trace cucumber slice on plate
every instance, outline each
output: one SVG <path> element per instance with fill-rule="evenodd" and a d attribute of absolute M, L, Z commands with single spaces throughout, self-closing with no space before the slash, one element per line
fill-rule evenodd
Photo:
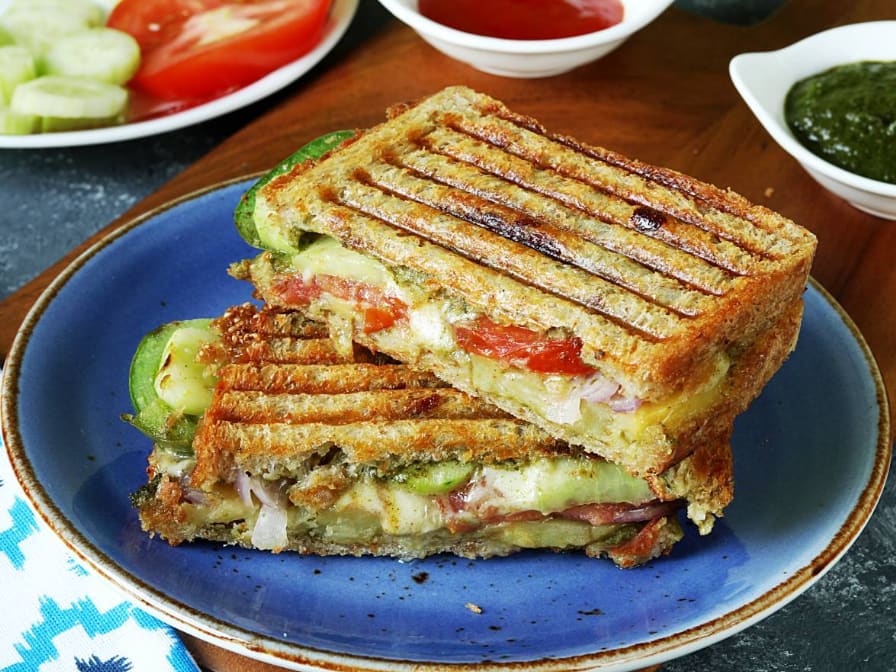
<path fill-rule="evenodd" d="M 43 65 L 45 74 L 86 77 L 114 84 L 125 84 L 136 72 L 140 63 L 140 48 L 136 40 L 129 34 L 109 28 L 95 28 L 72 34 L 61 38 L 49 49 L 44 58 Z"/>
<path fill-rule="evenodd" d="M 91 79 L 63 76 L 42 76 L 19 85 L 13 93 L 10 109 L 18 114 L 30 114 L 42 117 L 42 131 L 73 130 L 123 122 L 128 100 L 128 92 L 123 87 Z"/>
<path fill-rule="evenodd" d="M 90 26 L 101 26 L 105 23 L 106 15 L 106 9 L 99 3 L 92 0 L 9 0 L 8 10 L 14 12 L 21 8 L 36 9 L 46 13 L 61 11 L 78 15 Z M 0 0 L 1 7 L 4 0 Z"/>
<path fill-rule="evenodd" d="M 0 46 L 0 107 L 9 104 L 14 90 L 19 84 L 34 79 L 36 75 L 34 59 L 29 51 L 23 47 L 12 45 Z"/>
<path fill-rule="evenodd" d="M 34 133 L 40 131 L 40 118 L 34 115 L 25 115 L 14 112 L 6 108 L 0 108 L 0 134 L 11 135 L 22 135 Z"/>
<path fill-rule="evenodd" d="M 67 9 L 63 6 L 48 12 L 38 4 L 32 5 L 11 6 L 5 13 L 0 14 L 0 27 L 8 33 L 16 43 L 27 48 L 37 59 L 41 59 L 54 43 L 62 37 L 88 29 L 90 25 L 84 15 L 75 10 Z"/>

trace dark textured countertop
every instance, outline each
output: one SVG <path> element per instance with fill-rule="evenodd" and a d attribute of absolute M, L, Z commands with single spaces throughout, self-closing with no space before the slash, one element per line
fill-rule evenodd
<path fill-rule="evenodd" d="M 261 110 L 250 108 L 204 124 L 154 137 L 102 145 L 54 149 L 0 149 L 0 198 L 3 204 L 0 214 L 0 300 L 6 297 L 91 235 L 101 229 L 197 159 L 256 115 Z"/>
<path fill-rule="evenodd" d="M 0 297 L 5 298 L 82 241 L 106 225 L 276 102 L 275 98 L 200 125 L 154 137 L 106 145 L 60 149 L 32 150 L 0 150 Z M 863 533 L 839 563 L 812 588 L 779 611 L 742 632 L 712 646 L 662 665 L 665 672 L 774 672 L 841 672 L 845 670 L 892 671 L 896 667 L 896 483 L 890 479 L 877 510 Z"/>

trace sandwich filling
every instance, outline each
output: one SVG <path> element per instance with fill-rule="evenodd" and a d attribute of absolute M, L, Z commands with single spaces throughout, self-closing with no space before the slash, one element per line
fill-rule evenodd
<path fill-rule="evenodd" d="M 342 469 L 331 463 L 302 474 L 269 478 L 237 470 L 233 482 L 219 482 L 196 489 L 189 484 L 193 466 L 191 461 L 157 450 L 152 460 L 153 481 L 133 498 L 138 506 L 150 511 L 163 490 L 177 491 L 175 515 L 163 514 L 178 524 L 172 535 L 170 524 L 159 532 L 171 542 L 206 535 L 209 529 L 227 530 L 229 540 L 259 549 L 277 551 L 299 546 L 309 537 L 320 543 L 349 547 L 401 542 L 401 557 L 423 557 L 441 544 L 469 541 L 491 545 L 500 554 L 524 548 L 583 549 L 597 556 L 643 536 L 639 544 L 656 532 L 648 524 L 662 519 L 668 535 L 678 526 L 671 520 L 680 504 L 658 501 L 645 481 L 630 476 L 614 465 L 592 458 L 540 458 L 527 463 L 476 464 L 451 461 L 412 464 L 386 476 L 371 467 Z"/>
<path fill-rule="evenodd" d="M 346 348 L 354 338 L 386 352 L 410 353 L 412 360 L 428 354 L 450 362 L 454 370 L 466 379 L 467 387 L 488 395 L 505 396 L 573 432 L 607 444 L 662 442 L 662 433 L 673 433 L 690 418 L 701 415 L 715 403 L 732 362 L 728 354 L 720 353 L 702 376 L 695 375 L 690 387 L 661 400 L 644 400 L 624 390 L 620 383 L 583 360 L 581 339 L 557 333 L 540 333 L 521 325 L 502 325 L 441 290 L 430 289 L 425 279 L 410 271 L 389 268 L 370 256 L 349 250 L 331 237 L 320 235 L 295 254 L 264 255 L 233 271 L 237 276 L 250 278 L 270 300 L 284 307 L 298 307 L 331 324 L 331 331 Z"/>

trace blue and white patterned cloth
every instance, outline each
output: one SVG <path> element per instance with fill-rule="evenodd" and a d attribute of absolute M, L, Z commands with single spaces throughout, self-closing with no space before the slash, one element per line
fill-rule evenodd
<path fill-rule="evenodd" d="M 74 558 L 32 510 L 14 476 L 5 450 L 0 441 L 0 601 L 0 672 L 43 672 L 56 671 L 77 672 L 199 672 L 198 667 L 173 629 L 135 606 L 100 578 L 92 575 Z"/>

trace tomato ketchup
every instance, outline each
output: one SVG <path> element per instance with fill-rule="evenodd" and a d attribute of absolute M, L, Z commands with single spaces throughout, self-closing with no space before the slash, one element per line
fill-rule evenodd
<path fill-rule="evenodd" d="M 621 22 L 625 10 L 620 0 L 419 0 L 418 5 L 420 13 L 432 20 L 454 29 L 485 36 L 508 39 L 533 40 L 563 38 L 599 31 Z"/>

